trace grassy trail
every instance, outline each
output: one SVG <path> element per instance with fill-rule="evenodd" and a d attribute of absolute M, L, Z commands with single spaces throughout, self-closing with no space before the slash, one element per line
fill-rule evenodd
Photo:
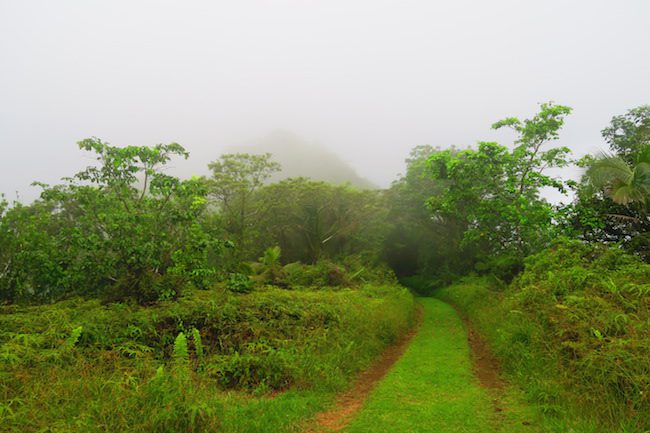
<path fill-rule="evenodd" d="M 426 298 L 421 300 L 424 308 L 424 320 L 419 332 L 413 339 L 407 351 L 370 395 L 363 408 L 344 431 L 348 433 L 443 433 L 465 432 L 469 433 L 520 432 L 540 432 L 530 420 L 529 409 L 519 405 L 507 396 L 507 391 L 500 391 L 501 396 L 497 398 L 495 391 L 482 388 L 473 370 L 467 338 L 467 332 L 460 318 L 452 307 L 438 299 Z"/>

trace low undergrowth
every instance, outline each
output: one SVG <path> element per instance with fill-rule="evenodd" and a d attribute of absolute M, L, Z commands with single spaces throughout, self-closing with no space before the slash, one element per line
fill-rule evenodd
<path fill-rule="evenodd" d="M 248 294 L 234 294 L 226 290 L 192 291 L 175 301 L 161 302 L 153 306 L 118 304 L 103 305 L 98 301 L 77 298 L 45 306 L 7 306 L 0 308 L 0 425 L 8 431 L 230 431 L 234 432 L 259 431 L 295 431 L 300 420 L 319 409 L 334 393 L 347 385 L 351 376 L 360 370 L 411 326 L 414 308 L 412 296 L 403 287 L 367 285 L 357 289 L 287 290 L 269 286 L 258 288 Z"/>
<path fill-rule="evenodd" d="M 549 422 L 563 426 L 566 430 L 602 432 L 605 424 L 608 431 L 645 432 L 650 426 L 650 266 L 620 251 L 600 246 L 589 246 L 576 242 L 562 241 L 552 248 L 527 259 L 525 269 L 510 285 L 504 286 L 488 278 L 468 278 L 436 292 L 437 296 L 453 304 L 468 317 L 487 339 L 500 360 L 507 376 L 522 386 L 530 400 L 548 415 Z"/>

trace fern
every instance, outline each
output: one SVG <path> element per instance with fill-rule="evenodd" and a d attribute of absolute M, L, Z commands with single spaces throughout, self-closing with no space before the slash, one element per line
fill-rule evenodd
<path fill-rule="evenodd" d="M 186 365 L 188 361 L 189 357 L 187 339 L 184 333 L 180 332 L 176 338 L 174 344 L 173 354 L 176 365 Z"/>
<path fill-rule="evenodd" d="M 263 256 L 259 259 L 266 267 L 271 268 L 277 267 L 280 263 L 281 253 L 281 249 L 279 246 L 276 246 L 265 249 Z"/>
<path fill-rule="evenodd" d="M 203 359 L 204 353 L 204 350 L 199 330 L 195 328 L 192 328 L 192 336 L 194 343 L 195 352 L 197 357 L 197 359 L 200 363 Z"/>
<path fill-rule="evenodd" d="M 188 350 L 187 339 L 184 333 L 180 332 L 176 338 L 174 344 L 173 354 L 175 369 L 178 375 L 179 379 L 184 380 L 189 378 L 189 354 Z"/>
<path fill-rule="evenodd" d="M 79 326 L 72 331 L 70 336 L 65 340 L 64 346 L 67 348 L 73 348 L 77 343 L 81 335 L 83 330 L 83 326 Z"/>
<path fill-rule="evenodd" d="M 156 369 L 156 373 L 154 377 L 154 380 L 162 380 L 165 376 L 164 370 L 164 366 L 162 365 Z"/>

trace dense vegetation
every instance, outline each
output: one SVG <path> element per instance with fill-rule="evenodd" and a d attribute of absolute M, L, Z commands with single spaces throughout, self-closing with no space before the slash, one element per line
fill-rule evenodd
<path fill-rule="evenodd" d="M 646 392 L 650 387 L 650 366 L 647 359 L 650 348 L 650 266 L 621 251 L 562 239 L 550 249 L 527 258 L 524 271 L 508 286 L 487 277 L 469 277 L 438 291 L 436 295 L 456 306 L 465 313 L 489 340 L 510 378 L 521 385 L 530 400 L 561 423 L 571 420 L 574 424 L 564 425 L 566 431 L 571 427 L 579 431 L 603 431 L 602 426 L 607 425 L 608 431 L 642 431 L 649 425 L 650 401 Z"/>
<path fill-rule="evenodd" d="M 588 242 L 622 246 L 629 252 L 647 258 L 648 240 L 648 196 L 650 182 L 650 107 L 641 107 L 612 120 L 612 125 L 602 132 L 610 146 L 611 154 L 586 157 L 575 163 L 588 169 L 580 182 L 567 181 L 546 174 L 549 168 L 567 166 L 571 161 L 568 147 L 549 147 L 549 143 L 556 140 L 570 108 L 544 104 L 538 114 L 531 119 L 521 121 L 511 118 L 495 123 L 493 128 L 512 127 L 518 135 L 512 148 L 493 143 L 480 142 L 477 150 L 441 149 L 424 146 L 416 148 L 407 162 L 407 173 L 395 183 L 390 192 L 395 197 L 391 202 L 391 216 L 399 221 L 392 236 L 402 241 L 398 247 L 409 254 L 408 263 L 400 263 L 402 255 L 393 252 L 388 261 L 403 274 L 420 274 L 449 283 L 455 275 L 463 274 L 470 270 L 508 280 L 521 270 L 525 257 L 547 248 L 555 237 L 564 236 Z M 543 188 L 552 188 L 562 192 L 574 192 L 575 200 L 567 205 L 554 206 L 542 196 Z"/>
<path fill-rule="evenodd" d="M 594 418 L 614 429 L 634 433 L 648 428 L 649 365 L 650 212 L 650 106 L 640 107 L 614 118 L 603 134 L 611 152 L 574 161 L 567 147 L 551 147 L 572 109 L 548 102 L 530 119 L 506 118 L 492 127 L 513 129 L 516 137 L 510 147 L 487 141 L 466 149 L 417 146 L 407 160 L 407 172 L 387 190 L 366 190 L 299 177 L 270 182 L 281 168 L 271 154 L 227 153 L 209 164 L 211 177 L 183 180 L 165 173 L 165 165 L 174 158 L 189 156 L 180 144 L 116 147 L 95 138 L 80 141 L 80 149 L 94 153 L 97 162 L 55 186 L 42 184 L 41 198 L 30 204 L 0 202 L 0 424 L 13 431 L 295 431 L 359 371 L 413 324 L 414 299 L 395 279 L 426 295 L 435 294 L 453 303 L 484 333 L 511 379 L 521 387 L 536 407 L 561 426 L 590 430 L 580 419 Z M 548 168 L 583 166 L 585 175 L 577 183 L 549 175 Z M 573 202 L 554 206 L 543 197 L 546 188 L 573 193 Z"/>
<path fill-rule="evenodd" d="M 398 284 L 392 271 L 380 261 L 384 208 L 381 193 L 299 178 L 268 184 L 267 179 L 280 168 L 268 155 L 226 154 L 209 165 L 213 177 L 181 180 L 164 173 L 164 166 L 174 157 L 188 157 L 180 144 L 119 148 L 94 138 L 79 142 L 80 148 L 94 153 L 98 162 L 55 186 L 43 185 L 40 199 L 30 204 L 0 202 L 0 298 L 5 305 L 0 310 L 0 413 L 3 431 L 264 431 L 292 431 L 348 384 L 351 378 L 412 326 L 415 308 L 413 296 Z"/>
<path fill-rule="evenodd" d="M 274 407 L 283 404 L 264 396 L 270 392 L 290 389 L 310 399 L 309 406 L 291 408 L 304 418 L 326 402 L 332 392 L 343 388 L 351 376 L 369 363 L 384 348 L 409 328 L 412 320 L 413 299 L 403 288 L 366 286 L 357 289 L 287 290 L 269 287 L 244 295 L 232 295 L 226 290 L 194 291 L 175 301 L 164 301 L 152 308 L 116 303 L 104 307 L 96 300 L 70 299 L 51 306 L 9 307 L 0 318 L 1 368 L 2 426 L 13 431 L 124 431 L 213 431 L 216 427 L 228 431 L 260 431 L 261 420 L 247 420 L 247 411 L 287 409 Z M 265 419 L 271 429 L 283 428 L 279 420 Z M 257 397 L 233 394 L 231 389 L 253 392 Z"/>
<path fill-rule="evenodd" d="M 568 164 L 567 148 L 543 149 L 544 142 L 554 139 L 569 109 L 543 105 L 540 113 L 530 120 L 507 119 L 494 126 L 512 125 L 519 134 L 512 151 L 493 143 L 481 143 L 477 150 L 440 150 L 422 146 L 414 151 L 405 176 L 394 185 L 395 200 L 392 214 L 406 222 L 398 229 L 407 243 L 402 246 L 419 265 L 403 264 L 396 254 L 388 257 L 397 271 L 402 270 L 402 281 L 422 293 L 436 295 L 456 305 L 488 339 L 509 377 L 526 391 L 528 398 L 550 417 L 556 419 L 558 431 L 602 431 L 645 431 L 649 428 L 650 324 L 648 245 L 650 178 L 650 107 L 640 107 L 614 119 L 602 134 L 610 146 L 610 153 L 586 157 L 576 163 L 587 169 L 580 182 L 563 181 L 543 174 L 546 168 Z M 575 191 L 574 202 L 554 207 L 540 196 L 540 187 L 552 187 L 562 191 Z M 423 186 L 433 194 L 422 194 Z M 413 207 L 419 201 L 427 206 Z"/>

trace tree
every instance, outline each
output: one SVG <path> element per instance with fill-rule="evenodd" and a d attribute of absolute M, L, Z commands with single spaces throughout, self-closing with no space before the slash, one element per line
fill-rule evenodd
<path fill-rule="evenodd" d="M 0 233 L 11 232 L 8 248 L 11 252 L 4 260 L 10 260 L 9 271 L 0 275 L 0 291 L 3 298 L 11 301 L 22 300 L 49 301 L 73 294 L 81 294 L 115 300 L 134 298 L 141 302 L 149 302 L 176 297 L 186 283 L 205 288 L 217 277 L 217 260 L 222 244 L 214 235 L 207 232 L 201 220 L 207 205 L 205 183 L 200 179 L 181 180 L 163 173 L 160 169 L 174 156 L 187 157 L 187 152 L 176 143 L 166 145 L 115 147 L 95 138 L 79 141 L 79 148 L 96 153 L 97 163 L 67 179 L 65 184 L 53 186 L 40 184 L 43 189 L 40 199 L 30 206 L 16 205 L 0 219 Z"/>
<path fill-rule="evenodd" d="M 625 115 L 614 116 L 611 121 L 609 126 L 602 130 L 603 137 L 609 145 L 611 151 L 617 156 L 629 163 L 633 163 L 636 159 L 636 155 L 642 151 L 650 145 L 650 105 L 645 105 L 629 110 Z"/>
<path fill-rule="evenodd" d="M 468 150 L 460 152 L 444 151 L 435 152 L 429 159 L 433 176 L 445 187 L 427 200 L 435 218 L 448 223 L 454 220 L 462 232 L 460 246 L 476 263 L 500 260 L 515 269 L 519 267 L 523 257 L 546 246 L 552 240 L 554 211 L 551 205 L 539 195 L 542 187 L 552 187 L 565 192 L 563 181 L 545 174 L 545 169 L 567 166 L 569 149 L 562 147 L 543 149 L 547 143 L 558 138 L 559 131 L 571 109 L 564 106 L 549 103 L 540 105 L 540 110 L 533 118 L 522 121 L 516 118 L 508 118 L 492 125 L 494 129 L 509 127 L 517 132 L 518 136 L 511 151 L 497 143 L 481 142 L 477 150 Z M 488 263 L 484 268 L 495 267 Z"/>
<path fill-rule="evenodd" d="M 460 219 L 450 214 L 443 218 L 433 216 L 427 202 L 430 197 L 441 195 L 448 186 L 447 181 L 433 174 L 430 158 L 443 152 L 451 157 L 458 154 L 460 150 L 453 148 L 445 151 L 428 145 L 414 147 L 406 161 L 406 173 L 393 183 L 387 193 L 388 212 L 387 221 L 390 226 L 384 246 L 384 257 L 399 276 L 408 276 L 420 273 L 429 276 L 436 275 L 442 278 L 463 268 L 466 257 L 457 250 L 465 229 Z"/>
<path fill-rule="evenodd" d="M 271 161 L 271 154 L 254 155 L 241 153 L 234 154 L 224 154 L 216 161 L 209 164 L 212 174 L 209 184 L 210 195 L 215 199 L 223 220 L 226 235 L 236 241 L 237 261 L 246 258 L 251 258 L 249 230 L 257 211 L 253 202 L 254 194 L 274 172 L 280 171 L 281 167 L 278 163 Z"/>
<path fill-rule="evenodd" d="M 299 261 L 306 263 L 314 263 L 323 258 L 333 258 L 342 253 L 352 254 L 370 250 L 379 251 L 383 237 L 380 227 L 381 216 L 385 209 L 380 203 L 380 194 L 376 191 L 359 191 L 347 185 L 332 185 L 325 182 L 314 181 L 304 178 L 291 178 L 263 187 L 258 194 L 258 207 L 260 211 L 255 225 L 258 236 L 257 248 L 262 249 L 277 244 L 281 249 L 284 260 L 288 262 Z"/>
<path fill-rule="evenodd" d="M 580 161 L 580 166 L 585 167 L 586 171 L 581 181 L 576 186 L 576 200 L 564 210 L 565 218 L 564 226 L 567 231 L 577 231 L 580 238 L 587 240 L 619 244 L 642 257 L 647 261 L 650 260 L 650 212 L 648 196 L 650 189 L 650 106 L 642 106 L 629 110 L 626 114 L 613 117 L 609 126 L 602 130 L 603 137 L 609 145 L 610 152 L 599 157 L 587 156 Z"/>
<path fill-rule="evenodd" d="M 562 182 L 542 173 L 547 169 L 553 167 L 563 167 L 569 164 L 567 157 L 571 151 L 566 147 L 559 147 L 543 150 L 544 145 L 559 138 L 559 131 L 562 127 L 566 116 L 570 114 L 572 110 L 568 107 L 551 103 L 545 103 L 540 105 L 540 110 L 533 118 L 522 121 L 513 117 L 504 119 L 493 124 L 491 128 L 496 129 L 507 127 L 517 132 L 519 136 L 515 141 L 515 146 L 512 152 L 512 163 L 508 168 L 508 188 L 515 188 L 515 196 L 518 200 L 526 195 L 536 195 L 540 187 L 549 186 L 564 191 Z"/>

